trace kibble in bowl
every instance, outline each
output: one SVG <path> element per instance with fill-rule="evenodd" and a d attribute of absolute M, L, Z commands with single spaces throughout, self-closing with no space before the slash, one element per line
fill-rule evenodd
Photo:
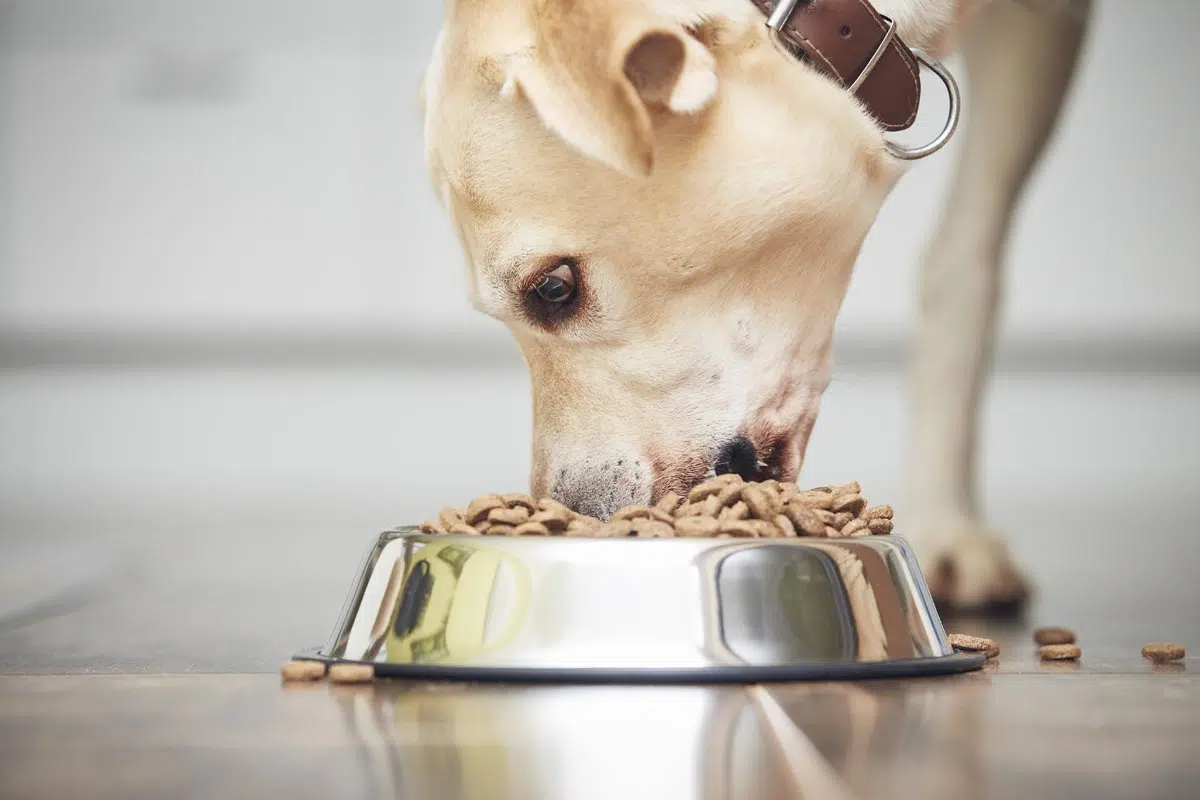
<path fill-rule="evenodd" d="M 652 506 L 634 505 L 617 510 L 608 521 L 581 514 L 550 498 L 536 499 L 526 494 L 488 494 L 474 499 L 463 509 L 447 507 L 434 519 L 418 526 L 423 533 L 501 536 L 559 536 L 649 539 L 678 538 L 843 538 L 892 534 L 894 513 L 891 505 L 869 506 L 857 482 L 804 490 L 795 485 L 777 481 L 747 482 L 735 474 L 720 475 L 693 488 L 685 498 L 671 492 Z"/>

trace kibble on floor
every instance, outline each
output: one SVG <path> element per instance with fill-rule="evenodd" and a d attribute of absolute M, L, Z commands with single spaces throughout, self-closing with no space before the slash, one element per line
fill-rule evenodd
<path fill-rule="evenodd" d="M 1074 644 L 1051 644 L 1042 646 L 1039 651 L 1040 658 L 1044 661 L 1071 661 L 1078 660 L 1081 656 L 1081 648 Z"/>
<path fill-rule="evenodd" d="M 374 668 L 367 664 L 335 664 L 329 668 L 329 681 L 336 684 L 348 684 L 367 683 L 374 680 Z"/>
<path fill-rule="evenodd" d="M 1034 640 L 1039 645 L 1051 645 L 1074 644 L 1076 641 L 1076 634 L 1069 629 L 1061 627 L 1046 627 L 1037 629 L 1034 633 Z"/>
<path fill-rule="evenodd" d="M 958 633 L 948 634 L 948 642 L 956 649 L 971 652 L 980 652 L 985 654 L 989 660 L 998 657 L 1000 650 L 998 644 L 990 639 Z"/>
<path fill-rule="evenodd" d="M 296 660 L 284 664 L 281 669 L 281 678 L 286 682 L 317 681 L 324 677 L 326 673 L 326 666 L 323 662 L 307 660 Z"/>
<path fill-rule="evenodd" d="M 1183 659 L 1186 655 L 1186 648 L 1180 644 L 1163 642 L 1165 643 L 1152 643 L 1145 645 L 1141 650 L 1143 657 L 1156 663 L 1164 663 Z"/>

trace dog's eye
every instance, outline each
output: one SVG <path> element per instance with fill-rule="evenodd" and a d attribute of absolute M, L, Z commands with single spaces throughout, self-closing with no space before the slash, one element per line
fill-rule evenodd
<path fill-rule="evenodd" d="M 548 303 L 557 304 L 566 303 L 573 299 L 576 293 L 576 277 L 573 265 L 569 262 L 562 262 L 553 269 L 547 272 L 540 277 L 534 287 L 534 291 L 540 299 Z"/>
<path fill-rule="evenodd" d="M 569 257 L 557 257 L 552 260 L 546 260 L 541 270 L 533 274 L 533 279 L 526 284 L 521 296 L 522 311 L 526 321 L 546 332 L 557 332 L 565 325 L 579 319 L 582 314 L 588 314 L 592 301 L 583 270 L 579 262 Z"/>

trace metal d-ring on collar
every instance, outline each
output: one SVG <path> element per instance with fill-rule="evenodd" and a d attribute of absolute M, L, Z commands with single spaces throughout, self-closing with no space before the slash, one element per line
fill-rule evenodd
<path fill-rule="evenodd" d="M 961 94 L 956 80 L 947 68 L 939 62 L 914 49 L 913 55 L 940 79 L 946 89 L 949 100 L 948 117 L 941 131 L 934 139 L 922 146 L 910 148 L 885 140 L 886 147 L 893 156 L 903 160 L 918 160 L 937 152 L 947 144 L 956 132 L 961 116 Z M 794 56 L 794 48 L 799 47 L 782 32 L 801 0 L 781 0 L 769 17 L 766 24 L 774 41 L 787 53 Z M 876 67 L 895 37 L 896 25 L 892 19 L 883 17 L 889 24 L 880 43 L 858 76 L 847 89 L 853 94 L 857 91 Z"/>

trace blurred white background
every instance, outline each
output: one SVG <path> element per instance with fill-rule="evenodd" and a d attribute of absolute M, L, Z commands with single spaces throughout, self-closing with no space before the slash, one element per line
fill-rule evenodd
<path fill-rule="evenodd" d="M 522 488 L 528 463 L 528 393 L 522 366 L 503 329 L 469 309 L 459 248 L 424 176 L 416 89 L 441 17 L 441 0 L 0 0 L 0 610 L 24 602 L 30 574 L 64 585 L 124 569 L 122 589 L 78 612 L 0 635 L 0 669 L 138 667 L 231 668 L 230 653 L 251 651 L 269 670 L 281 650 L 320 641 L 334 617 L 359 553 L 376 531 L 490 490 Z M 1063 572 L 1068 552 L 1087 552 L 1087 580 L 1125 586 L 1130 536 L 1194 554 L 1195 480 L 1200 467 L 1200 223 L 1200 115 L 1196 107 L 1200 5 L 1192 0 L 1098 1 L 1095 26 L 1058 136 L 1022 207 L 1009 254 L 1003 353 L 986 414 L 984 487 L 988 506 L 1044 589 L 1041 608 L 1050 615 L 1099 602 L 1108 614 L 1136 616 L 1119 592 L 1099 599 L 1080 592 L 1081 570 Z M 952 154 L 919 165 L 894 194 L 865 249 L 839 330 L 841 372 L 825 403 L 803 482 L 859 479 L 879 502 L 900 502 L 906 449 L 902 354 L 914 313 L 916 265 L 953 162 Z M 1196 603 L 1199 590 L 1148 584 L 1138 588 L 1148 603 Z M 179 648 L 205 641 L 205 657 Z M 50 542 L 58 561 L 37 561 Z"/>
<path fill-rule="evenodd" d="M 293 333 L 502 336 L 464 303 L 461 256 L 424 176 L 416 91 L 441 15 L 441 0 L 2 0 L 0 33 L 0 323 L 23 333 L 65 328 L 95 334 L 155 331 L 226 335 L 230 330 Z M 1006 330 L 1011 338 L 1196 338 L 1200 250 L 1200 161 L 1192 156 L 1200 130 L 1193 94 L 1180 86 L 1200 71 L 1194 36 L 1200 28 L 1200 6 L 1189 0 L 1155 0 L 1134 4 L 1101 0 L 1084 67 L 1060 136 L 1021 213 L 1013 254 Z M 920 165 L 895 194 L 868 246 L 842 323 L 850 337 L 902 338 L 913 315 L 914 267 L 953 159 L 942 157 Z"/>

